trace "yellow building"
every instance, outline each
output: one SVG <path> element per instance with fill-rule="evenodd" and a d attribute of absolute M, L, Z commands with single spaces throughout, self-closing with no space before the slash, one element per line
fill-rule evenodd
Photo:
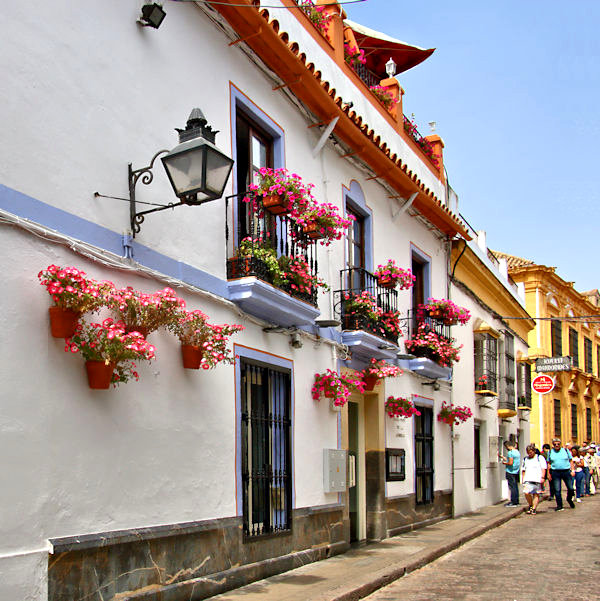
<path fill-rule="evenodd" d="M 563 442 L 584 443 L 599 440 L 600 361 L 600 295 L 598 290 L 580 293 L 574 289 L 572 282 L 567 282 L 557 275 L 554 267 L 547 267 L 519 257 L 495 252 L 498 258 L 507 262 L 509 274 L 517 284 L 524 287 L 527 311 L 536 318 L 536 328 L 529 333 L 529 357 L 533 359 L 549 357 L 571 356 L 572 368 L 567 371 L 559 371 L 547 374 L 555 377 L 555 389 L 546 394 L 533 393 L 531 424 L 531 441 L 540 444 L 550 442 L 553 437 L 559 437 Z"/>

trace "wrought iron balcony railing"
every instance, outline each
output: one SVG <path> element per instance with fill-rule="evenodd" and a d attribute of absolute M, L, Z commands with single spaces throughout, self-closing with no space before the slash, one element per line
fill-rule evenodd
<path fill-rule="evenodd" d="M 334 292 L 334 311 L 342 322 L 342 330 L 362 330 L 383 338 L 397 345 L 399 333 L 398 328 L 390 327 L 390 318 L 396 322 L 399 328 L 405 325 L 406 319 L 399 319 L 398 308 L 398 292 L 394 289 L 381 286 L 376 276 L 364 269 L 354 268 L 340 270 L 341 288 Z"/>
<path fill-rule="evenodd" d="M 435 318 L 431 317 L 424 311 L 417 309 L 413 309 L 408 311 L 408 323 L 409 327 L 408 338 L 412 338 L 420 331 L 424 329 L 429 332 L 432 331 L 439 336 L 451 340 L 450 326 L 445 324 L 443 319 Z"/>
<path fill-rule="evenodd" d="M 261 198 L 252 191 L 237 195 L 237 213 L 236 234 L 230 252 L 234 255 L 227 260 L 227 278 L 231 280 L 252 275 L 283 290 L 293 296 L 312 305 L 317 307 L 317 288 L 314 283 L 293 275 L 285 275 L 292 272 L 286 264 L 288 258 L 292 259 L 296 265 L 304 265 L 309 278 L 316 278 L 318 270 L 317 255 L 314 241 L 305 235 L 302 229 L 297 226 L 294 220 L 285 215 L 272 215 L 264 209 Z M 226 232 L 227 245 L 229 250 L 229 231 L 227 227 Z M 249 198 L 251 202 L 243 202 L 242 198 Z"/>

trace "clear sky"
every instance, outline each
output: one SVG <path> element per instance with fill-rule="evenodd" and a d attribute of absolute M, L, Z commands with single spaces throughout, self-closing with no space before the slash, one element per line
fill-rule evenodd
<path fill-rule="evenodd" d="M 445 142 L 444 160 L 450 183 L 460 197 L 460 211 L 475 230 L 486 229 L 488 247 L 557 267 L 557 273 L 581 292 L 600 287 L 599 261 L 597 243 L 600 236 L 598 198 L 600 129 L 598 115 L 600 108 L 600 0 L 486 0 L 421 0 L 413 3 L 400 0 L 370 0 L 345 7 L 348 18 L 411 44 L 437 50 L 428 60 L 397 78 L 405 90 L 404 111 L 409 117 L 413 112 L 421 134 L 431 133 L 427 122 L 437 121 L 437 132 Z"/>

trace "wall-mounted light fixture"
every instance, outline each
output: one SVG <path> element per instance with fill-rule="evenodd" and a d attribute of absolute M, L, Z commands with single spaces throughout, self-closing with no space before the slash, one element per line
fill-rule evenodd
<path fill-rule="evenodd" d="M 436 391 L 440 390 L 440 385 L 438 381 L 436 380 L 434 380 L 430 382 L 422 382 L 422 385 L 425 386 L 431 386 L 434 391 Z"/>
<path fill-rule="evenodd" d="M 385 66 L 388 77 L 391 78 L 395 76 L 396 75 L 397 65 L 394 60 L 390 57 L 389 61 L 387 62 Z"/>
<path fill-rule="evenodd" d="M 143 26 L 148 26 L 157 29 L 159 28 L 166 15 L 165 11 L 160 4 L 155 2 L 153 3 L 147 3 L 142 6 L 141 10 L 141 14 L 137 22 Z"/>
<path fill-rule="evenodd" d="M 170 151 L 162 150 L 156 153 L 147 167 L 133 170 L 130 163 L 128 167 L 130 212 L 130 222 L 133 236 L 140 231 L 140 227 L 145 215 L 182 205 L 199 205 L 222 197 L 234 161 L 215 147 L 214 143 L 217 132 L 212 130 L 200 109 L 196 108 L 191 111 L 185 130 L 177 129 L 180 143 Z M 135 186 L 140 179 L 146 185 L 152 183 L 154 162 L 162 154 L 166 155 L 161 159 L 175 194 L 179 199 L 179 203 L 171 203 L 141 212 L 136 211 Z"/>

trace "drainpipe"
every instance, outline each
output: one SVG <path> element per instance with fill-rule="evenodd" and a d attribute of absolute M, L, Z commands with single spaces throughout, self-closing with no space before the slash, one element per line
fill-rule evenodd
<path fill-rule="evenodd" d="M 451 443 L 451 496 L 452 500 L 451 511 L 451 517 L 455 518 L 455 454 L 454 423 L 450 427 Z M 452 241 L 448 235 L 446 238 L 446 256 L 447 258 L 446 263 L 447 275 L 446 279 L 447 285 L 446 299 L 451 300 L 451 247 Z M 453 385 L 450 388 L 450 404 L 453 404 Z M 452 276 L 454 275 L 454 271 L 452 271 Z"/>

